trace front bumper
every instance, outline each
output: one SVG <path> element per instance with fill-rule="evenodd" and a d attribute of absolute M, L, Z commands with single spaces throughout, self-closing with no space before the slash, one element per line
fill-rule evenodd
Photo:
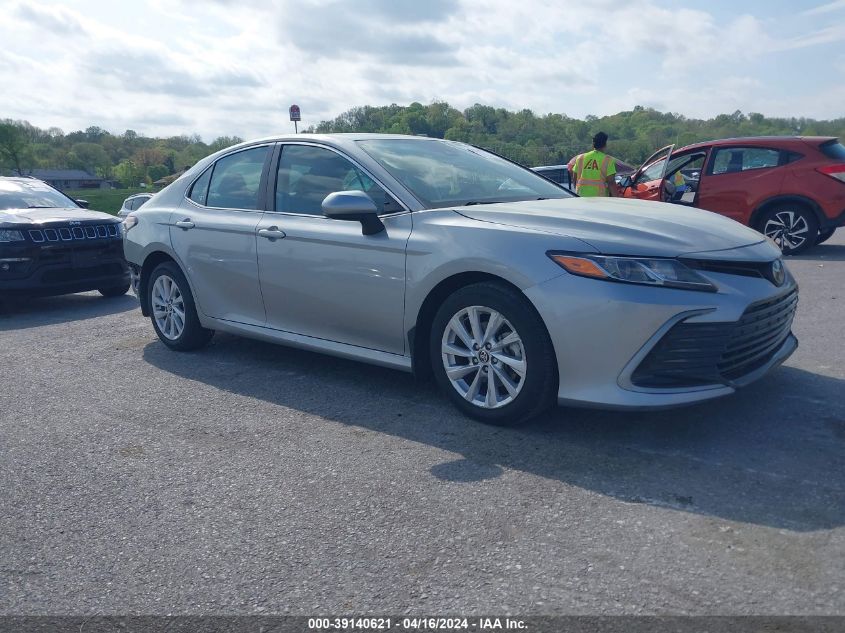
<path fill-rule="evenodd" d="M 44 296 L 65 294 L 120 286 L 130 282 L 129 270 L 122 251 L 122 239 L 111 236 L 104 238 L 96 236 L 92 238 L 87 238 L 49 241 L 45 239 L 35 243 L 32 239 L 22 242 L 0 244 L 0 296 Z"/>
<path fill-rule="evenodd" d="M 535 306 L 546 324 L 556 353 L 559 377 L 558 403 L 563 405 L 618 409 L 657 409 L 691 404 L 731 394 L 738 388 L 758 379 L 787 359 L 797 347 L 797 341 L 786 326 L 777 346 L 743 375 L 691 385 L 662 387 L 639 387 L 632 379 L 635 370 L 677 323 L 727 326 L 741 321 L 748 307 L 797 290 L 791 274 L 780 289 L 765 279 L 717 273 L 706 274 L 720 289 L 717 294 L 598 281 L 565 274 L 526 290 L 526 294 Z"/>

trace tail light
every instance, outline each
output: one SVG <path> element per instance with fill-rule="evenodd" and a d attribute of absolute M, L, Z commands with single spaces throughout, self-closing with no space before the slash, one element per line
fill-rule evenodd
<path fill-rule="evenodd" d="M 835 164 L 817 168 L 817 171 L 823 174 L 827 175 L 836 179 L 842 182 L 845 182 L 845 164 Z"/>

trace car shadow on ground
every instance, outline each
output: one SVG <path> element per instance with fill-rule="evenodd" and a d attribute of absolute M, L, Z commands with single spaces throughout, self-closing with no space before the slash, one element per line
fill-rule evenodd
<path fill-rule="evenodd" d="M 138 302 L 132 295 L 128 294 L 118 297 L 106 298 L 97 293 L 80 293 L 51 297 L 13 297 L 0 299 L 0 331 L 19 330 L 68 322 L 95 318 L 132 310 L 138 308 Z"/>
<path fill-rule="evenodd" d="M 711 403 L 670 411 L 625 413 L 565 408 L 555 409 L 529 425 L 515 429 L 489 427 L 464 418 L 428 383 L 420 383 L 408 374 L 226 335 L 218 335 L 210 347 L 191 354 L 173 353 L 158 342 L 147 345 L 142 355 L 148 363 L 175 376 L 292 409 L 461 454 L 420 474 L 451 482 L 473 482 L 501 477 L 506 469 L 514 469 L 633 503 L 640 503 L 723 519 L 797 531 L 831 529 L 845 524 L 845 407 L 840 395 L 845 392 L 845 381 L 785 366 L 738 394 Z M 272 416 L 266 419 L 268 436 L 274 432 Z"/>
<path fill-rule="evenodd" d="M 787 256 L 787 263 L 792 260 L 803 261 L 845 261 L 845 245 L 841 244 L 826 244 L 818 245 L 804 252 L 794 255 Z"/>

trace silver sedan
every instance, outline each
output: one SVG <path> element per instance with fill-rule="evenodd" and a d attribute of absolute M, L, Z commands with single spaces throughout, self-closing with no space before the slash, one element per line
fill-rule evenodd
<path fill-rule="evenodd" d="M 494 424 L 519 423 L 557 403 L 604 407 L 651 408 L 688 404 L 729 394 L 783 362 L 798 345 L 790 329 L 797 303 L 797 288 L 775 245 L 758 233 L 721 215 L 667 204 L 610 198 L 579 198 L 529 170 L 476 147 L 444 140 L 392 135 L 289 135 L 244 143 L 207 157 L 126 220 L 125 254 L 132 267 L 141 309 L 166 347 L 187 351 L 204 345 L 217 330 L 433 376 L 448 397 L 469 416 Z"/>

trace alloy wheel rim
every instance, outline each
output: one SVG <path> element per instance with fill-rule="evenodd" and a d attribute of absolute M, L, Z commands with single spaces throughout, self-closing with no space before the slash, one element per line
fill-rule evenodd
<path fill-rule="evenodd" d="M 160 332 L 169 340 L 175 340 L 179 338 L 184 330 L 185 324 L 185 313 L 184 298 L 176 282 L 170 276 L 162 275 L 155 280 L 151 295 L 153 316 Z"/>
<path fill-rule="evenodd" d="M 807 240 L 809 228 L 806 218 L 802 214 L 791 211 L 780 211 L 765 223 L 764 234 L 772 239 L 784 251 L 794 250 L 802 246 Z"/>
<path fill-rule="evenodd" d="M 446 375 L 453 387 L 467 402 L 484 409 L 500 408 L 512 402 L 519 394 L 524 385 L 527 366 L 524 346 L 518 333 L 511 323 L 497 311 L 483 306 L 469 306 L 458 311 L 449 321 L 442 336 L 441 355 Z"/>

